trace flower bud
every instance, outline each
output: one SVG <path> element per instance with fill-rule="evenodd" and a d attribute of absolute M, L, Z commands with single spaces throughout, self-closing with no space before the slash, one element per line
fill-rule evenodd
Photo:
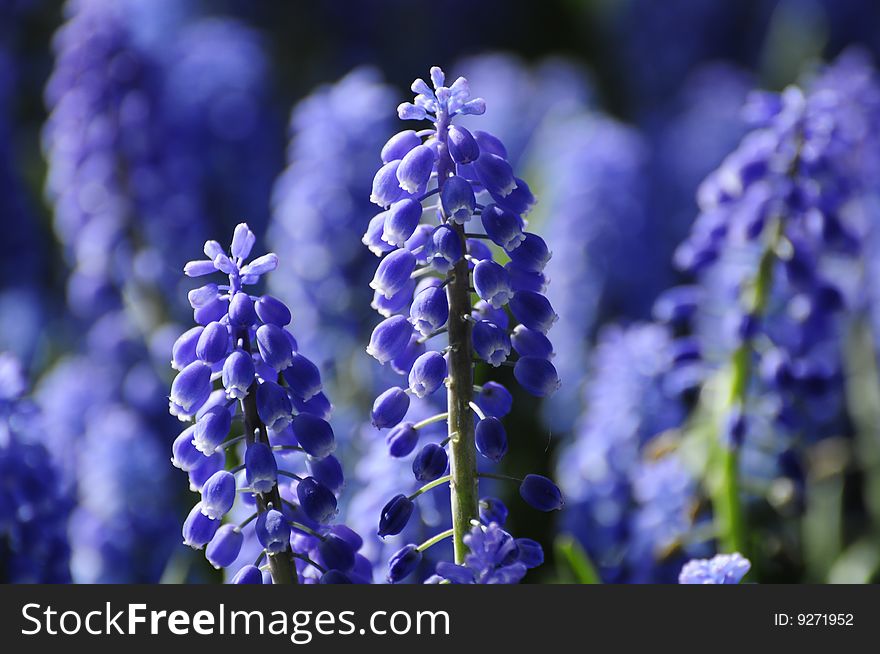
<path fill-rule="evenodd" d="M 370 306 L 384 317 L 390 317 L 394 315 L 403 313 L 407 310 L 412 299 L 416 283 L 415 279 L 410 278 L 409 282 L 400 290 L 390 298 L 386 298 L 383 294 L 378 291 L 374 291 L 373 300 Z"/>
<path fill-rule="evenodd" d="M 362 238 L 362 243 L 367 246 L 370 251 L 379 258 L 385 253 L 389 252 L 395 248 L 383 240 L 384 225 L 388 212 L 384 211 L 376 215 L 371 219 L 365 232 Z"/>
<path fill-rule="evenodd" d="M 441 204 L 444 215 L 457 224 L 465 224 L 470 220 L 476 208 L 476 200 L 473 188 L 467 180 L 459 176 L 452 176 L 446 180 L 440 193 Z"/>
<path fill-rule="evenodd" d="M 479 300 L 473 307 L 472 316 L 477 320 L 487 320 L 495 324 L 506 331 L 509 324 L 509 318 L 507 312 L 502 308 L 495 308 L 490 305 L 484 300 Z"/>
<path fill-rule="evenodd" d="M 403 351 L 391 360 L 391 368 L 397 373 L 401 375 L 408 375 L 418 357 L 422 355 L 427 349 L 425 344 L 421 342 L 417 334 L 413 333 L 407 346 Z"/>
<path fill-rule="evenodd" d="M 225 406 L 214 406 L 198 418 L 193 434 L 193 445 L 206 456 L 213 454 L 215 450 L 226 438 L 229 432 L 231 424 L 231 414 Z"/>
<path fill-rule="evenodd" d="M 490 193 L 494 201 L 500 206 L 517 215 L 526 215 L 532 208 L 536 202 L 535 198 L 529 187 L 525 181 L 517 177 L 513 178 L 517 186 L 508 195 L 502 196 L 496 193 Z"/>
<path fill-rule="evenodd" d="M 333 430 L 328 422 L 318 417 L 305 413 L 301 413 L 293 418 L 291 426 L 298 443 L 310 456 L 317 458 L 325 457 L 334 451 L 336 445 Z"/>
<path fill-rule="evenodd" d="M 518 538 L 514 540 L 517 547 L 517 555 L 516 560 L 522 563 L 528 568 L 534 568 L 540 566 L 544 561 L 544 554 L 541 545 L 537 542 L 528 538 Z"/>
<path fill-rule="evenodd" d="M 413 460 L 412 466 L 413 474 L 417 480 L 424 483 L 432 481 L 442 476 L 447 469 L 448 461 L 448 457 L 444 448 L 434 443 L 429 443 L 422 448 Z"/>
<path fill-rule="evenodd" d="M 485 497 L 480 499 L 479 504 L 479 511 L 480 519 L 483 524 L 488 525 L 493 522 L 499 525 L 504 525 L 507 519 L 509 512 L 506 506 L 501 500 L 491 497 Z"/>
<path fill-rule="evenodd" d="M 517 215 L 493 203 L 484 208 L 481 214 L 481 221 L 488 237 L 494 242 L 509 252 L 516 248 L 524 239 L 522 219 Z"/>
<path fill-rule="evenodd" d="M 405 416 L 409 408 L 410 402 L 409 397 L 401 387 L 392 387 L 384 392 L 376 398 L 373 405 L 371 415 L 373 425 L 380 429 L 388 427 L 392 427 L 399 423 Z"/>
<path fill-rule="evenodd" d="M 472 334 L 474 351 L 478 356 L 491 365 L 497 367 L 505 361 L 510 353 L 511 346 L 509 337 L 505 331 L 493 323 L 486 320 L 479 320 L 473 327 Z"/>
<path fill-rule="evenodd" d="M 538 510 L 547 512 L 561 509 L 564 504 L 560 490 L 553 481 L 543 476 L 534 474 L 529 474 L 524 479 L 520 486 L 519 491 L 521 496 L 529 505 Z"/>
<path fill-rule="evenodd" d="M 397 458 L 402 458 L 407 456 L 414 450 L 419 438 L 418 430 L 414 429 L 413 423 L 409 422 L 405 422 L 397 425 L 390 430 L 386 437 L 386 442 L 388 446 L 390 456 Z"/>
<path fill-rule="evenodd" d="M 408 345 L 413 328 L 404 316 L 394 316 L 379 323 L 373 330 L 367 352 L 381 363 L 386 363 L 401 353 Z"/>
<path fill-rule="evenodd" d="M 243 543 L 243 535 L 234 525 L 226 524 L 219 527 L 206 549 L 206 558 L 217 569 L 228 567 L 236 560 L 241 550 Z"/>
<path fill-rule="evenodd" d="M 412 149 L 401 159 L 400 164 L 396 171 L 396 175 L 401 189 L 408 193 L 416 193 L 427 184 L 433 170 L 435 155 L 434 151 L 429 147 L 424 145 L 419 145 Z"/>
<path fill-rule="evenodd" d="M 440 225 L 434 231 L 430 240 L 426 245 L 428 262 L 438 271 L 445 274 L 463 257 L 463 249 L 461 237 L 449 225 Z"/>
<path fill-rule="evenodd" d="M 406 526 L 414 510 L 414 503 L 409 498 L 402 494 L 398 494 L 389 501 L 383 508 L 381 513 L 379 526 L 377 532 L 380 537 L 399 534 Z"/>
<path fill-rule="evenodd" d="M 328 523 L 337 513 L 337 501 L 332 492 L 325 486 L 312 477 L 306 477 L 297 484 L 297 496 L 301 507 L 308 517 L 315 522 L 322 524 Z"/>
<path fill-rule="evenodd" d="M 263 575 L 259 568 L 253 565 L 245 565 L 235 574 L 230 583 L 233 584 L 249 584 L 251 585 L 263 583 Z"/>
<path fill-rule="evenodd" d="M 341 491 L 344 483 L 344 478 L 342 468 L 338 459 L 334 455 L 329 455 L 319 459 L 311 458 L 308 461 L 308 465 L 311 476 L 334 493 Z"/>
<path fill-rule="evenodd" d="M 507 160 L 508 155 L 507 151 L 500 139 L 489 133 L 481 130 L 473 131 L 473 135 L 479 146 L 481 153 L 487 152 L 503 158 Z"/>
<path fill-rule="evenodd" d="M 404 198 L 391 205 L 384 222 L 382 240 L 396 247 L 403 247 L 406 241 L 412 236 L 422 217 L 422 204 L 414 198 Z"/>
<path fill-rule="evenodd" d="M 264 295 L 259 298 L 255 304 L 256 314 L 263 323 L 268 324 L 274 324 L 280 327 L 284 327 L 290 323 L 292 319 L 291 313 L 289 309 L 281 300 L 269 295 Z"/>
<path fill-rule="evenodd" d="M 400 160 L 392 160 L 381 167 L 374 176 L 370 200 L 373 203 L 378 205 L 383 208 L 387 208 L 394 202 L 402 196 L 404 192 L 400 187 L 397 177 L 397 173 L 401 162 Z"/>
<path fill-rule="evenodd" d="M 381 153 L 381 159 L 384 164 L 394 160 L 401 159 L 409 152 L 416 147 L 422 145 L 421 139 L 414 130 L 406 130 L 398 133 L 391 137 L 382 148 Z"/>
<path fill-rule="evenodd" d="M 189 419 L 207 400 L 211 392 L 211 367 L 198 359 L 186 366 L 175 378 L 172 384 L 170 395 L 170 400 L 172 404 L 172 412 L 182 419 Z"/>
<path fill-rule="evenodd" d="M 354 567 L 355 561 L 355 552 L 350 543 L 335 534 L 330 533 L 319 543 L 318 548 L 319 557 L 325 568 L 338 570 L 344 572 L 348 572 Z"/>
<path fill-rule="evenodd" d="M 561 385 L 556 369 L 549 360 L 529 356 L 518 358 L 514 368 L 514 376 L 522 387 L 531 394 L 540 397 L 552 395 Z"/>
<path fill-rule="evenodd" d="M 178 337 L 172 348 L 172 367 L 176 370 L 181 370 L 191 363 L 196 360 L 196 345 L 204 329 L 202 326 L 197 326 L 188 330 Z"/>
<path fill-rule="evenodd" d="M 256 393 L 257 412 L 260 418 L 268 428 L 274 431 L 280 431 L 290 423 L 292 411 L 290 399 L 282 387 L 272 381 L 265 381 L 257 386 Z"/>
<path fill-rule="evenodd" d="M 544 240 L 539 236 L 533 233 L 525 233 L 522 242 L 514 249 L 509 252 L 512 263 L 523 270 L 536 273 L 542 272 L 546 264 L 551 259 L 551 254 Z"/>
<path fill-rule="evenodd" d="M 194 492 L 200 492 L 207 481 L 212 475 L 223 468 L 225 463 L 225 454 L 220 452 L 216 452 L 209 456 L 203 456 L 200 462 L 194 467 L 188 471 L 189 482 L 190 490 Z"/>
<path fill-rule="evenodd" d="M 448 129 L 447 143 L 450 155 L 457 164 L 467 164 L 476 161 L 480 156 L 480 148 L 474 136 L 466 129 L 457 125 L 451 125 Z"/>
<path fill-rule="evenodd" d="M 433 393 L 440 388 L 447 376 L 447 362 L 443 355 L 435 351 L 429 351 L 419 356 L 413 364 L 408 377 L 409 387 L 417 397 L 423 398 Z"/>
<path fill-rule="evenodd" d="M 233 257 L 240 259 L 245 259 L 249 256 L 256 241 L 256 237 L 246 223 L 239 223 L 234 230 L 230 251 Z"/>
<path fill-rule="evenodd" d="M 228 313 L 228 301 L 217 297 L 211 301 L 194 309 L 193 313 L 194 321 L 200 325 L 204 325 L 221 320 Z"/>
<path fill-rule="evenodd" d="M 179 434 L 172 444 L 172 464 L 176 467 L 184 471 L 189 471 L 201 462 L 206 457 L 193 445 L 193 433 L 196 425 L 192 425 Z"/>
<path fill-rule="evenodd" d="M 546 333 L 558 319 L 558 315 L 554 311 L 548 299 L 539 293 L 531 291 L 518 291 L 510 301 L 510 308 L 515 318 L 527 328 Z"/>
<path fill-rule="evenodd" d="M 514 329 L 511 335 L 511 342 L 513 347 L 521 357 L 528 356 L 549 359 L 554 356 L 553 346 L 549 339 L 541 332 L 529 329 L 522 325 L 517 325 Z"/>
<path fill-rule="evenodd" d="M 370 283 L 370 287 L 379 292 L 389 299 L 405 287 L 409 281 L 416 265 L 416 258 L 409 250 L 402 248 L 394 251 L 385 256 L 380 263 L 373 279 Z"/>
<path fill-rule="evenodd" d="M 502 385 L 496 382 L 489 381 L 482 385 L 482 389 L 477 398 L 477 402 L 480 407 L 486 414 L 501 418 L 511 412 L 513 399 L 509 391 Z"/>
<path fill-rule="evenodd" d="M 277 462 L 271 449 L 263 442 L 254 442 L 248 446 L 245 456 L 245 469 L 247 484 L 258 493 L 265 493 L 270 492 L 277 482 Z"/>
<path fill-rule="evenodd" d="M 475 428 L 475 442 L 478 452 L 487 458 L 495 462 L 499 462 L 507 452 L 508 446 L 506 432 L 501 421 L 494 417 L 487 417 L 478 422 Z"/>
<path fill-rule="evenodd" d="M 421 553 L 414 544 L 408 544 L 394 554 L 389 561 L 389 570 L 387 578 L 388 582 L 393 584 L 401 581 L 415 571 L 415 570 L 421 562 L 423 557 Z"/>
<path fill-rule="evenodd" d="M 234 476 L 226 470 L 219 470 L 209 477 L 202 487 L 201 492 L 201 511 L 209 518 L 218 520 L 231 510 L 235 500 L 236 492 L 236 484 Z"/>
<path fill-rule="evenodd" d="M 265 363 L 280 372 L 284 370 L 290 366 L 293 353 L 291 343 L 284 329 L 270 323 L 261 325 L 256 331 L 256 341 L 260 355 Z"/>
<path fill-rule="evenodd" d="M 224 358 L 228 350 L 229 344 L 229 333 L 227 327 L 218 322 L 211 322 L 205 327 L 198 340 L 196 347 L 196 354 L 199 360 L 212 364 L 217 362 Z"/>
<path fill-rule="evenodd" d="M 289 546 L 291 532 L 289 523 L 283 513 L 275 509 L 272 509 L 260 514 L 257 519 L 255 529 L 258 540 L 265 550 L 270 554 L 282 552 Z"/>
<path fill-rule="evenodd" d="M 298 352 L 294 352 L 291 357 L 290 364 L 282 373 L 291 393 L 301 400 L 307 402 L 319 394 L 322 390 L 323 386 L 319 369 L 311 360 Z"/>
<path fill-rule="evenodd" d="M 253 325 L 256 321 L 256 314 L 253 301 L 247 293 L 240 291 L 233 295 L 230 304 L 228 313 L 230 322 L 233 326 L 248 326 Z"/>
<path fill-rule="evenodd" d="M 513 295 L 508 274 L 504 267 L 491 260 L 482 260 L 475 265 L 473 272 L 474 287 L 479 297 L 496 309 L 500 308 L 507 304 Z"/>
<path fill-rule="evenodd" d="M 182 532 L 184 544 L 195 549 L 202 549 L 213 537 L 220 525 L 220 521 L 209 518 L 202 511 L 201 503 L 197 503 L 191 510 L 183 524 Z"/>
<path fill-rule="evenodd" d="M 480 182 L 491 194 L 506 197 L 516 188 L 516 181 L 510 164 L 503 158 L 490 152 L 482 152 L 479 157 L 474 163 L 474 168 Z"/>
<path fill-rule="evenodd" d="M 547 279 L 543 273 L 530 271 L 523 269 L 512 262 L 508 262 L 505 266 L 510 282 L 510 286 L 514 292 L 523 291 L 533 291 L 539 293 L 543 293 L 547 287 Z"/>
<path fill-rule="evenodd" d="M 410 321 L 421 334 L 426 337 L 446 324 L 449 316 L 449 308 L 446 293 L 442 288 L 432 286 L 420 291 L 415 297 L 410 308 Z"/>
<path fill-rule="evenodd" d="M 222 382 L 226 392 L 226 396 L 230 399 L 242 399 L 246 396 L 254 380 L 255 374 L 254 364 L 251 355 L 237 348 L 225 360 L 222 371 Z"/>

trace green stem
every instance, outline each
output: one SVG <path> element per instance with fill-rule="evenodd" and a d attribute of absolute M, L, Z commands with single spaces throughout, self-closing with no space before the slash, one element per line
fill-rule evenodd
<path fill-rule="evenodd" d="M 419 430 L 429 425 L 446 420 L 449 416 L 448 412 L 444 412 L 425 419 L 413 425 L 413 429 Z"/>
<path fill-rule="evenodd" d="M 262 442 L 271 447 L 266 426 L 259 417 L 256 401 L 256 391 L 257 383 L 255 379 L 246 395 L 241 401 L 242 412 L 244 417 L 246 442 L 250 445 L 256 441 Z M 298 584 L 298 574 L 296 570 L 293 553 L 288 545 L 282 552 L 267 554 L 269 570 L 275 584 Z M 268 493 L 255 493 L 255 502 L 260 513 L 267 512 L 271 506 L 281 511 L 282 503 L 277 483 Z M 251 349 L 249 336 L 246 329 L 241 329 L 236 335 L 236 340 L 240 340 L 245 351 L 250 355 Z"/>
<path fill-rule="evenodd" d="M 455 531 L 452 529 L 448 529 L 432 537 L 425 541 L 416 548 L 418 551 L 422 552 L 429 548 L 435 544 L 453 535 Z"/>
<path fill-rule="evenodd" d="M 478 517 L 477 456 L 474 435 L 474 423 L 470 405 L 473 398 L 473 352 L 470 317 L 472 312 L 470 288 L 470 273 L 467 261 L 463 256 L 454 266 L 446 288 L 449 310 L 448 328 L 449 354 L 449 380 L 447 385 L 450 474 L 451 506 L 454 542 L 455 563 L 462 564 L 468 551 L 463 539 L 471 527 L 471 521 Z M 442 189 L 446 179 L 454 172 L 454 165 L 446 144 L 449 117 L 442 112 L 437 123 L 438 153 L 438 188 Z M 466 251 L 466 240 L 463 226 L 447 222 L 461 240 L 462 251 Z"/>
<path fill-rule="evenodd" d="M 451 475 L 446 475 L 426 484 L 409 496 L 409 500 L 413 500 L 422 494 L 434 488 L 443 484 L 451 481 Z"/>
<path fill-rule="evenodd" d="M 741 497 L 739 474 L 739 448 L 737 444 L 725 443 L 722 447 L 720 478 L 713 500 L 719 527 L 720 539 L 726 551 L 738 551 L 747 557 L 746 522 Z M 773 281 L 773 269 L 778 257 L 777 252 L 784 234 L 782 217 L 776 217 L 768 227 L 769 236 L 760 260 L 747 305 L 752 317 L 756 318 L 765 313 Z M 738 410 L 744 412 L 752 373 L 752 343 L 747 335 L 734 352 L 731 359 L 730 389 L 726 404 L 728 410 Z"/>

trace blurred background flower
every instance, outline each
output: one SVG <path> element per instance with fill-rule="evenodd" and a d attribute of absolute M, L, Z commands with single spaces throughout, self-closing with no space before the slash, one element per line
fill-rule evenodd
<path fill-rule="evenodd" d="M 318 364 L 333 404 L 332 420 L 346 483 L 339 496 L 340 518 L 364 536 L 362 552 L 381 573 L 395 549 L 375 536 L 374 517 L 409 467 L 389 464 L 384 436 L 369 424 L 372 400 L 394 377 L 364 352 L 375 317 L 369 285 L 377 260 L 359 241 L 371 216 L 370 185 L 382 145 L 397 128 L 392 111 L 412 80 L 434 63 L 468 79 L 489 110 L 460 124 L 497 135 L 538 201 L 527 220 L 549 243 L 547 294 L 560 319 L 552 333 L 562 386 L 557 396 L 540 402 L 517 390 L 511 370 L 502 367 L 496 376 L 516 397 L 506 426 L 512 446 L 499 471 L 557 473 L 569 502 L 560 517 L 512 510 L 503 529 L 539 540 L 547 560 L 523 581 L 677 581 L 684 562 L 726 551 L 709 474 L 719 431 L 742 441 L 739 463 L 744 518 L 752 537 L 746 581 L 876 581 L 880 572 L 880 412 L 877 350 L 880 345 L 880 217 L 877 132 L 880 100 L 874 69 L 880 50 L 880 7 L 871 0 L 668 0 L 454 1 L 440 19 L 429 3 L 371 2 L 256 3 L 234 0 L 0 0 L 0 324 L 1 380 L 0 496 L 0 572 L 0 580 L 146 582 L 220 579 L 180 542 L 180 525 L 192 502 L 168 460 L 178 425 L 167 414 L 170 346 L 191 321 L 181 269 L 208 238 L 245 221 L 280 261 L 267 289 L 291 306 L 299 346 Z M 767 316 L 754 334 L 742 323 L 741 299 L 752 279 L 756 254 L 725 231 L 756 214 L 755 197 L 730 194 L 732 180 L 749 180 L 744 164 L 777 159 L 741 139 L 800 112 L 817 157 L 799 187 L 822 197 L 782 242 Z M 719 401 L 738 341 L 735 326 L 746 328 L 755 365 L 744 412 L 732 412 Z M 446 494 L 435 491 L 407 528 L 417 543 L 448 519 Z M 501 483 L 490 491 L 511 505 L 521 500 Z M 778 93 L 793 83 L 802 89 L 754 101 L 755 88 Z M 814 261 L 822 283 L 798 278 Z M 435 561 L 423 561 L 415 580 L 427 578 Z M 506 540 L 475 537 L 500 552 Z M 430 32 L 407 29 L 431 20 Z M 713 576 L 695 565 L 695 580 Z"/>

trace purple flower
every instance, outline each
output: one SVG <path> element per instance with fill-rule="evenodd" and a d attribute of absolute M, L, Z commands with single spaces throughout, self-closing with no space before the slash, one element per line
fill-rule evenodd
<path fill-rule="evenodd" d="M 751 568 L 751 563 L 737 552 L 730 554 L 719 554 L 710 559 L 695 559 L 688 562 L 683 566 L 679 578 L 679 584 L 738 584 Z"/>

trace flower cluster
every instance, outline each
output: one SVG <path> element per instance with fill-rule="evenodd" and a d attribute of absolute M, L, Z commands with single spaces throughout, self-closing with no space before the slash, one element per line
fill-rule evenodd
<path fill-rule="evenodd" d="M 373 155 L 392 131 L 387 114 L 393 106 L 391 93 L 373 69 L 360 68 L 332 85 L 319 89 L 297 105 L 291 113 L 287 169 L 279 176 L 273 191 L 273 217 L 269 235 L 278 254 L 287 263 L 270 279 L 270 290 L 298 308 L 297 321 L 304 333 L 304 345 L 324 359 L 347 365 L 356 351 L 361 354 L 364 325 L 371 316 L 369 282 L 375 266 L 372 257 L 359 243 L 350 241 L 350 233 L 359 231 L 369 207 L 369 179 L 363 178 L 374 168 Z M 347 381 L 353 386 L 370 373 L 364 369 Z"/>
<path fill-rule="evenodd" d="M 635 318 L 645 318 L 656 291 L 662 288 L 657 262 L 666 254 L 649 235 L 646 174 L 647 148 L 642 138 L 634 129 L 595 112 L 582 112 L 567 119 L 553 121 L 543 129 L 540 149 L 533 155 L 543 176 L 541 211 L 546 218 L 548 234 L 555 247 L 554 257 L 548 264 L 546 273 L 553 281 L 547 295 L 566 319 L 556 328 L 554 338 L 560 375 L 566 379 L 579 379 L 588 364 L 588 345 L 598 323 L 612 313 Z M 569 430 L 576 416 L 580 388 L 575 384 L 561 391 L 546 407 L 546 422 L 556 428 Z"/>
<path fill-rule="evenodd" d="M 737 486 L 736 475 L 747 477 L 749 490 L 778 508 L 798 510 L 803 500 L 805 450 L 818 440 L 851 433 L 846 404 L 845 345 L 852 317 L 865 292 L 862 272 L 869 200 L 865 170 L 876 170 L 876 155 L 871 155 L 871 125 L 876 123 L 876 83 L 865 61 L 846 55 L 803 88 L 791 87 L 780 94 L 753 94 L 744 110 L 755 127 L 700 187 L 698 196 L 701 212 L 688 239 L 676 253 L 678 264 L 695 274 L 702 289 L 693 326 L 703 356 L 719 374 L 720 415 L 715 416 L 722 443 L 734 460 L 721 487 Z M 737 506 L 724 506 L 742 493 L 726 491 L 717 498 L 729 531 L 728 547 L 741 550 L 742 513 Z M 683 305 L 669 304 L 673 315 L 692 302 L 685 298 Z"/>
<path fill-rule="evenodd" d="M 58 467 L 62 486 L 77 497 L 77 505 L 70 522 L 71 573 L 77 583 L 155 583 L 161 578 L 175 543 L 176 499 L 165 457 L 173 421 L 167 414 L 167 390 L 149 362 L 149 355 L 126 315 L 118 311 L 106 314 L 87 331 L 83 353 L 62 358 L 41 379 L 35 391 L 45 426 L 41 437 Z"/>
<path fill-rule="evenodd" d="M 477 454 L 498 463 L 508 451 L 507 437 L 500 419 L 510 411 L 511 396 L 501 384 L 485 384 L 479 391 L 481 399 L 474 403 L 473 368 L 480 360 L 493 367 L 512 364 L 514 377 L 525 390 L 540 397 L 554 393 L 560 382 L 552 362 L 553 347 L 546 334 L 558 318 L 543 292 L 547 283 L 543 271 L 551 253 L 541 237 L 526 231 L 523 216 L 535 201 L 526 183 L 515 176 L 502 143 L 489 133 L 465 129 L 452 121 L 458 116 L 483 114 L 485 101 L 471 97 L 468 82 L 462 77 L 445 87 L 445 74 L 437 67 L 430 69 L 433 88 L 419 78 L 412 85 L 416 101 L 399 105 L 398 114 L 402 120 L 430 120 L 432 127 L 421 131 L 407 130 L 394 135 L 381 150 L 383 164 L 374 177 L 371 200 L 383 209 L 370 222 L 362 241 L 381 259 L 370 286 L 375 290 L 374 306 L 385 318 L 374 330 L 366 352 L 408 379 L 406 386 L 393 386 L 378 396 L 372 407 L 372 423 L 379 429 L 389 429 L 387 440 L 390 456 L 402 459 L 417 450 L 412 462 L 413 477 L 426 485 L 411 495 L 398 494 L 383 507 L 378 533 L 382 537 L 399 534 L 408 523 L 417 496 L 435 486 L 451 481 L 453 520 L 457 557 L 463 562 L 464 533 L 477 513 Z M 563 504 L 558 488 L 544 476 L 528 475 L 519 488 L 525 500 L 541 510 L 556 510 Z M 445 383 L 449 389 L 447 411 L 416 423 L 406 420 L 412 397 L 430 398 Z M 421 428 L 438 421 L 449 422 L 449 436 L 441 442 L 419 445 Z M 504 266 L 495 260 L 501 250 L 509 261 Z M 472 412 L 480 418 L 475 427 Z"/>
<path fill-rule="evenodd" d="M 544 559 L 543 550 L 538 542 L 525 538 L 515 539 L 496 522 L 490 522 L 486 525 L 476 522 L 464 539 L 469 551 L 462 566 L 444 561 L 437 564 L 435 576 L 425 583 L 480 584 L 515 584 L 521 581 L 528 569 L 541 565 Z M 411 546 L 406 546 L 391 563 L 391 575 L 400 574 L 395 564 L 406 559 Z"/>
<path fill-rule="evenodd" d="M 9 353 L 0 353 L 0 553 L 0 579 L 7 583 L 64 583 L 70 581 L 70 549 L 66 533 L 72 501 L 61 482 L 59 473 L 46 447 L 28 434 L 38 434 L 42 428 L 39 414 L 34 406 L 24 398 L 26 382 L 18 360 Z"/>
<path fill-rule="evenodd" d="M 681 564 L 680 552 L 700 553 L 699 545 L 688 538 L 693 526 L 698 497 L 695 492 L 695 481 L 676 452 L 679 430 L 688 412 L 683 393 L 699 379 L 699 360 L 694 358 L 689 339 L 677 340 L 660 324 L 639 324 L 626 329 L 609 327 L 602 333 L 592 361 L 591 373 L 583 402 L 587 408 L 575 432 L 575 439 L 559 457 L 558 475 L 568 501 L 562 516 L 563 528 L 578 539 L 595 564 L 602 578 L 610 582 L 660 582 L 673 580 Z"/>
<path fill-rule="evenodd" d="M 327 418 L 330 411 L 318 368 L 302 353 L 288 328 L 292 318 L 289 308 L 271 295 L 251 295 L 246 288 L 277 267 L 277 255 L 269 253 L 246 263 L 256 239 L 246 224 L 237 225 L 228 253 L 216 240 L 205 243 L 206 260 L 192 261 L 185 266 L 186 276 L 199 277 L 218 272 L 228 275 L 228 284 L 208 283 L 188 293 L 197 326 L 182 334 L 173 347 L 172 366 L 179 371 L 170 390 L 170 411 L 184 421 L 196 419 L 173 443 L 173 463 L 189 473 L 191 486 L 202 495 L 183 525 L 184 543 L 197 549 L 205 547 L 208 560 L 218 568 L 231 566 L 239 557 L 244 541 L 243 529 L 251 523 L 261 549 L 257 563 L 266 555 L 274 583 L 295 583 L 299 581 L 347 582 L 371 577 L 370 563 L 356 553 L 363 541 L 351 530 L 329 526 L 338 511 L 335 493 L 343 484 L 341 465 L 332 455 L 336 439 Z M 221 523 L 239 498 L 255 510 L 241 524 Z M 242 582 L 263 579 L 255 565 L 242 566 L 233 581 Z M 237 449 L 241 464 L 226 470 L 226 458 Z M 232 422 L 239 417 L 243 434 L 229 438 Z M 288 469 L 300 465 L 300 474 Z M 214 382 L 220 380 L 222 387 L 214 389 Z"/>
<path fill-rule="evenodd" d="M 739 553 L 717 555 L 711 559 L 699 559 L 691 560 L 683 566 L 679 578 L 679 584 L 739 584 L 751 567 L 751 563 Z"/>

